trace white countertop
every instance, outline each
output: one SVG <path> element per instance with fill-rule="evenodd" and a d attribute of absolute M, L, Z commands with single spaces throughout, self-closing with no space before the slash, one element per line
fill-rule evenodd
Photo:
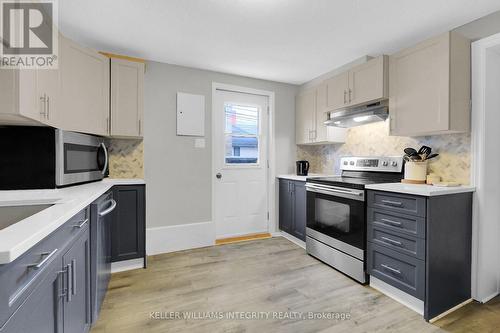
<path fill-rule="evenodd" d="M 299 176 L 295 174 L 288 174 L 278 175 L 277 178 L 293 180 L 298 181 L 306 181 L 308 177 L 309 178 L 322 177 L 332 176 L 334 175 L 322 174 L 317 174 L 311 173 L 307 175 L 309 176 Z"/>
<path fill-rule="evenodd" d="M 72 217 L 106 192 L 114 185 L 130 185 L 145 184 L 144 180 L 140 179 L 108 179 L 102 181 L 79 185 L 58 189 L 36 190 L 20 190 L 0 191 L 0 206 L 15 206 L 31 204 L 52 204 L 54 205 L 18 222 L 4 229 L 0 230 L 0 264 L 8 263 L 13 261 L 70 219 Z"/>
<path fill-rule="evenodd" d="M 366 189 L 384 191 L 415 195 L 424 196 L 435 196 L 460 193 L 471 192 L 475 192 L 475 187 L 471 186 L 442 187 L 430 185 L 407 184 L 403 183 L 385 183 L 383 184 L 374 184 L 365 186 Z"/>

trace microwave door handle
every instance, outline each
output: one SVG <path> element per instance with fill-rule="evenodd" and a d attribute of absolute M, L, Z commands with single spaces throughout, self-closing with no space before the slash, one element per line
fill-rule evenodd
<path fill-rule="evenodd" d="M 108 166 L 108 152 L 106 147 L 103 141 L 102 143 L 101 141 L 100 145 L 102 148 L 104 152 L 105 156 L 105 161 L 104 166 L 101 172 L 102 172 L 103 176 L 105 174 Z"/>

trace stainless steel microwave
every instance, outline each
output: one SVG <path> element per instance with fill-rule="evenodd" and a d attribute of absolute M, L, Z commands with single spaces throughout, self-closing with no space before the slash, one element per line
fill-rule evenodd
<path fill-rule="evenodd" d="M 91 135 L 84 134 L 56 129 L 55 134 L 56 181 L 56 187 L 98 180 L 102 179 L 108 170 L 108 152 L 103 138 Z"/>
<path fill-rule="evenodd" d="M 0 128 L 0 150 L 1 154 L 0 169 L 0 189 L 38 189 L 62 187 L 70 185 L 100 180 L 108 174 L 109 159 L 105 139 L 101 137 L 45 127 L 4 126 Z"/>

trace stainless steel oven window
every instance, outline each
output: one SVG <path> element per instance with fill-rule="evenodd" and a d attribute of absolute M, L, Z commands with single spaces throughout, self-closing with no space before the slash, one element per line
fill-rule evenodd
<path fill-rule="evenodd" d="M 320 198 L 315 198 L 315 205 L 316 221 L 321 225 L 326 227 L 330 227 L 340 232 L 345 233 L 350 233 L 350 206 L 346 204 Z"/>

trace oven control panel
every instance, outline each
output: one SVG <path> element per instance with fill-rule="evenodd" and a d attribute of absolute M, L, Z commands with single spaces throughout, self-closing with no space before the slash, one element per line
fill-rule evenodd
<path fill-rule="evenodd" d="M 361 171 L 367 171 L 390 172 L 394 172 L 401 173 L 403 166 L 403 158 L 398 156 L 393 156 L 391 157 L 345 157 L 341 158 L 340 165 L 340 170 Z"/>

